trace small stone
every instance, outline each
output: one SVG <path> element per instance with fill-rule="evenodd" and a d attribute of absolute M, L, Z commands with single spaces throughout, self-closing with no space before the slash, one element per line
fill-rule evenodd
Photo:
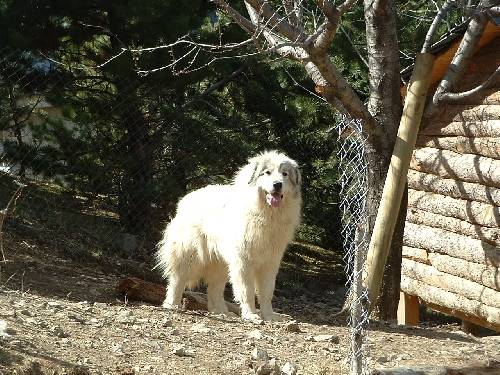
<path fill-rule="evenodd" d="M 51 308 L 58 309 L 60 309 L 62 307 L 60 303 L 55 301 L 49 301 L 48 303 L 47 301 L 47 306 Z"/>
<path fill-rule="evenodd" d="M 0 338 L 9 338 L 10 336 L 9 332 L 8 323 L 5 321 L 0 321 Z"/>
<path fill-rule="evenodd" d="M 251 338 L 259 340 L 262 339 L 262 334 L 260 330 L 251 330 L 253 331 L 249 332 L 248 337 Z"/>
<path fill-rule="evenodd" d="M 281 371 L 283 375 L 296 375 L 298 370 L 295 364 L 291 363 L 292 362 L 288 362 L 283 366 Z"/>
<path fill-rule="evenodd" d="M 264 350 L 257 347 L 255 347 L 252 352 L 252 358 L 258 360 L 263 360 L 268 361 L 270 358 L 267 352 Z"/>
<path fill-rule="evenodd" d="M 85 318 L 73 312 L 68 312 L 67 315 L 68 318 L 72 320 L 74 320 L 81 323 L 85 323 Z"/>
<path fill-rule="evenodd" d="M 136 319 L 132 311 L 130 310 L 126 310 L 128 311 L 123 311 L 119 313 L 116 319 L 117 322 L 122 323 L 132 323 L 136 322 Z"/>
<path fill-rule="evenodd" d="M 180 346 L 176 346 L 171 352 L 173 354 L 182 357 L 192 356 L 192 354 L 187 351 L 186 350 L 184 347 Z"/>
<path fill-rule="evenodd" d="M 294 332 L 300 332 L 299 325 L 296 321 L 292 321 L 288 323 L 285 326 L 286 331 L 289 332 L 293 333 Z"/>
<path fill-rule="evenodd" d="M 324 335 L 320 335 L 314 336 L 313 340 L 317 342 L 331 342 L 337 344 L 339 343 L 339 337 L 335 335 L 322 334 Z"/>
<path fill-rule="evenodd" d="M 8 323 L 5 321 L 1 320 L 0 323 L 0 334 L 2 334 L 7 333 L 8 329 Z"/>
<path fill-rule="evenodd" d="M 65 338 L 69 337 L 69 333 L 68 335 L 60 326 L 54 326 L 50 328 L 50 332 L 54 335 L 60 338 Z"/>
<path fill-rule="evenodd" d="M 173 327 L 173 321 L 170 319 L 165 319 L 167 318 L 163 319 L 161 324 L 162 324 L 163 327 Z"/>
<path fill-rule="evenodd" d="M 383 363 L 387 363 L 389 361 L 387 357 L 386 356 L 382 356 L 378 358 L 377 361 L 377 362 L 382 364 Z"/>
<path fill-rule="evenodd" d="M 123 346 L 119 344 L 113 343 L 112 346 L 112 352 L 116 355 L 120 355 L 118 356 L 124 355 L 124 353 Z"/>

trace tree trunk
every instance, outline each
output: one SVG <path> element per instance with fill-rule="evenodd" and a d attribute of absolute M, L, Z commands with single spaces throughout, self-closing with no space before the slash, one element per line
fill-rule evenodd
<path fill-rule="evenodd" d="M 399 297 L 400 287 L 403 238 L 407 208 L 407 188 L 406 186 L 402 200 L 391 244 L 384 274 L 382 278 L 381 290 L 374 311 L 371 313 L 380 320 L 388 321 L 394 319 L 398 309 L 399 298 L 396 298 L 396 293 Z"/>
<path fill-rule="evenodd" d="M 126 104 L 127 108 L 124 112 L 120 114 L 122 125 L 126 132 L 124 142 L 125 153 L 123 167 L 124 171 L 120 188 L 119 202 L 121 223 L 127 232 L 135 235 L 144 234 L 149 228 L 149 222 L 151 218 L 151 207 L 153 187 L 153 162 L 154 158 L 150 135 L 150 126 L 139 108 L 138 100 L 134 91 L 131 87 L 125 87 L 120 94 Z"/>
<path fill-rule="evenodd" d="M 370 227 L 369 233 L 372 233 L 380 202 L 402 112 L 402 102 L 399 87 L 399 47 L 396 22 L 397 16 L 395 2 L 391 0 L 377 1 L 365 0 L 364 4 L 369 66 L 370 70 L 370 94 L 368 104 L 368 110 L 376 120 L 380 129 L 378 134 L 370 134 L 369 141 L 377 149 L 367 151 L 368 169 L 367 179 L 369 192 L 367 198 L 367 213 L 371 219 L 369 223 Z M 402 244 L 401 240 L 406 210 L 406 205 L 402 204 L 398 216 L 398 220 L 390 248 L 382 281 L 381 293 L 372 314 L 375 318 L 387 320 L 396 318 L 399 298 L 399 288 Z"/>

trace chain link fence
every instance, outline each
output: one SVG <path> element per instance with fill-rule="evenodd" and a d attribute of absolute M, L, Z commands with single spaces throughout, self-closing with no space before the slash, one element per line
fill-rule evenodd
<path fill-rule="evenodd" d="M 280 149 L 299 162 L 304 176 L 304 190 L 303 223 L 297 236 L 297 242 L 317 246 L 331 253 L 341 254 L 342 249 L 338 177 L 336 153 L 338 145 L 334 136 L 325 131 L 255 113 L 234 110 L 234 104 L 217 95 L 205 96 L 163 88 L 150 77 L 128 76 L 110 76 L 87 69 L 70 69 L 35 53 L 5 50 L 0 50 L 0 158 L 2 198 L 1 204 L 4 208 L 16 187 L 14 179 L 27 185 L 18 201 L 23 207 L 17 210 L 8 225 L 19 225 L 28 230 L 52 230 L 59 235 L 53 237 L 56 249 L 72 248 L 70 252 L 95 257 L 101 253 L 114 251 L 122 256 L 142 257 L 152 253 L 165 224 L 174 213 L 177 201 L 189 191 L 210 184 L 228 182 L 247 158 L 265 149 Z M 65 238 L 79 239 L 74 243 L 68 243 Z"/>
<path fill-rule="evenodd" d="M 341 200 L 340 204 L 343 219 L 342 232 L 344 242 L 347 283 L 350 287 L 348 299 L 349 307 L 350 345 L 346 361 L 349 365 L 349 375 L 371 375 L 369 364 L 370 355 L 367 343 L 367 330 L 369 323 L 369 298 L 367 290 L 363 285 L 363 272 L 370 240 L 368 236 L 368 217 L 366 213 L 366 198 L 367 190 L 366 177 L 367 165 L 365 154 L 367 136 L 362 130 L 360 121 L 352 121 L 348 122 L 344 120 L 336 127 L 337 131 L 341 136 L 339 140 L 340 148 L 338 153 L 339 159 L 339 168 L 341 172 Z"/>

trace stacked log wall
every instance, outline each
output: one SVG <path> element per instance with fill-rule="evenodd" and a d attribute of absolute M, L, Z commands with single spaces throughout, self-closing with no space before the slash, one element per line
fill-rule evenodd
<path fill-rule="evenodd" d="M 500 96 L 500 84 L 497 84 L 487 95 L 468 103 L 446 105 L 436 119 L 422 128 L 419 133 L 408 176 L 409 197 L 403 251 L 401 290 L 405 293 L 418 297 L 422 303 L 479 325 L 500 331 Z M 497 64 L 488 69 L 496 69 L 500 60 L 500 39 L 484 52 L 480 62 L 474 67 L 486 74 L 487 68 L 482 65 L 496 58 Z M 464 85 L 474 86 L 473 76 Z"/>

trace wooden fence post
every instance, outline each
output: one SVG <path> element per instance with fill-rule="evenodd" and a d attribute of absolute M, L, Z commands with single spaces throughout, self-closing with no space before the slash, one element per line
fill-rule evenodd
<path fill-rule="evenodd" d="M 410 162 L 424 108 L 432 71 L 435 59 L 433 55 L 426 53 L 422 53 L 417 56 L 409 86 L 407 92 L 397 137 L 388 172 L 367 255 L 367 261 L 364 280 L 365 286 L 368 290 L 371 311 L 375 305 L 380 289 L 382 277 L 386 262 L 406 181 Z"/>

